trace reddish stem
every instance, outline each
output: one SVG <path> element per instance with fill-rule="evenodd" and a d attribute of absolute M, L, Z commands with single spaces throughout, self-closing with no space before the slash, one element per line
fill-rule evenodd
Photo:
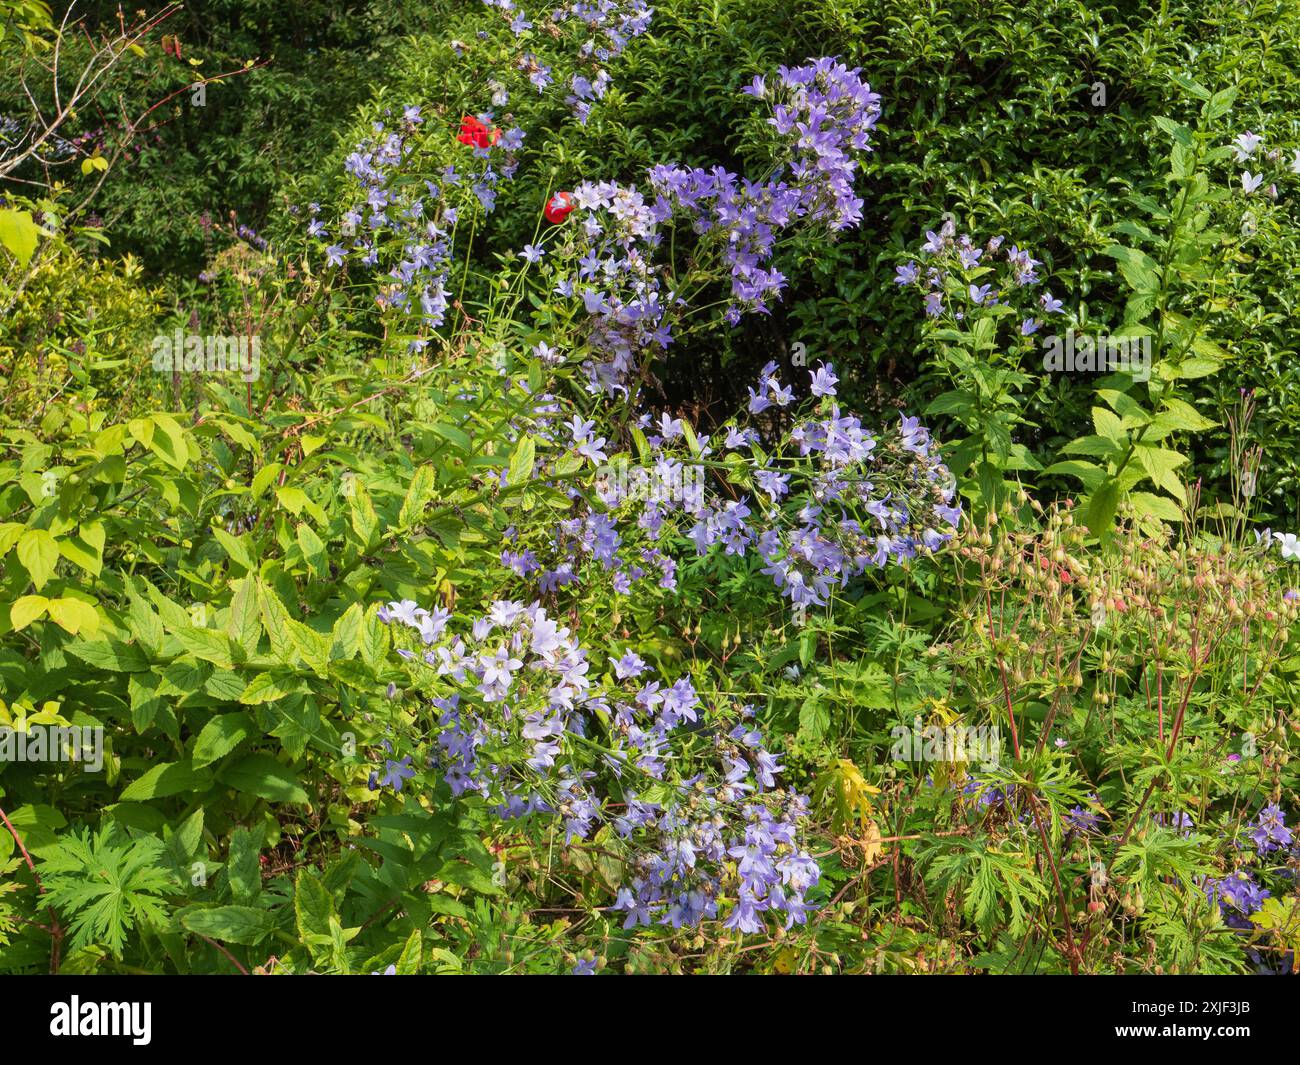
<path fill-rule="evenodd" d="M 0 819 L 11 835 L 31 872 L 40 894 L 44 895 L 46 890 L 36 870 L 33 860 L 22 839 L 2 808 L 0 808 Z M 54 908 L 49 906 L 51 925 L 48 930 L 52 938 L 51 973 L 57 973 L 61 955 L 61 943 L 63 931 Z"/>

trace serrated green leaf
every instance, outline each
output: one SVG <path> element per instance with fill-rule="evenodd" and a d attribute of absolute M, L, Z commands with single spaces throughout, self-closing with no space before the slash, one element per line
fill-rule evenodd
<path fill-rule="evenodd" d="M 417 469 L 410 484 L 399 513 L 398 522 L 399 527 L 408 528 L 422 515 L 425 508 L 433 496 L 435 488 L 435 476 L 432 466 L 425 465 Z"/>
<path fill-rule="evenodd" d="M 236 748 L 239 744 L 257 733 L 257 728 L 250 714 L 242 711 L 217 714 L 206 724 L 197 737 L 193 748 L 192 761 L 195 768 L 202 768 L 217 761 Z"/>
<path fill-rule="evenodd" d="M 236 536 L 219 527 L 214 527 L 212 531 L 213 537 L 222 546 L 230 560 L 247 573 L 255 571 L 256 567 L 246 547 L 242 536 Z"/>
<path fill-rule="evenodd" d="M 259 611 L 257 586 L 254 578 L 246 577 L 230 583 L 234 591 L 225 628 L 226 634 L 244 651 L 246 658 L 256 654 L 262 630 Z"/>
<path fill-rule="evenodd" d="M 360 603 L 353 603 L 336 621 L 332 629 L 330 655 L 331 660 L 349 659 L 358 653 L 364 619 L 364 613 Z"/>
<path fill-rule="evenodd" d="M 249 682 L 239 697 L 239 701 L 246 705 L 258 705 L 278 700 L 302 689 L 302 685 L 298 678 L 290 674 L 268 672 L 258 674 Z"/>
<path fill-rule="evenodd" d="M 262 826 L 252 829 L 238 827 L 232 833 L 226 870 L 226 874 L 234 901 L 241 903 L 250 902 L 259 895 L 262 887 L 260 857 L 263 834 Z"/>
<path fill-rule="evenodd" d="M 396 965 L 396 975 L 417 975 L 422 961 L 423 945 L 421 930 L 417 928 L 409 936 Z"/>
<path fill-rule="evenodd" d="M 149 670 L 150 662 L 136 644 L 126 644 L 111 638 L 106 640 L 79 642 L 71 643 L 67 648 L 68 653 L 89 665 L 96 668 L 118 672 L 140 672 Z"/>
<path fill-rule="evenodd" d="M 535 461 L 535 442 L 531 436 L 525 434 L 518 442 L 509 461 L 507 477 L 507 483 L 512 486 L 524 484 L 532 478 Z"/>
<path fill-rule="evenodd" d="M 272 916 L 266 911 L 253 907 L 238 905 L 227 905 L 209 908 L 184 910 L 180 919 L 182 926 L 192 932 L 218 941 L 253 946 L 266 938 L 273 932 L 275 925 Z"/>
<path fill-rule="evenodd" d="M 296 538 L 300 549 L 311 573 L 317 577 L 323 577 L 328 575 L 329 567 L 324 543 L 308 523 L 302 523 L 297 527 Z"/>

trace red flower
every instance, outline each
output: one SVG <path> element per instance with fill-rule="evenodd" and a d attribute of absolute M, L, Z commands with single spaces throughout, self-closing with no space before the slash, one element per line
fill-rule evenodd
<path fill-rule="evenodd" d="M 473 146 L 478 148 L 485 149 L 496 143 L 500 136 L 500 132 L 494 127 L 489 127 L 472 115 L 467 115 L 462 118 L 459 133 L 457 139 L 460 143 Z"/>
<path fill-rule="evenodd" d="M 575 208 L 572 195 L 568 192 L 558 192 L 548 201 L 544 209 L 544 217 L 550 223 L 559 225 Z"/>

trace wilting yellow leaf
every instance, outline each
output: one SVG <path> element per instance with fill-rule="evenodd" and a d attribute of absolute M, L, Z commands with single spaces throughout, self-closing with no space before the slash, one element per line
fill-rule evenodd
<path fill-rule="evenodd" d="M 854 834 L 871 824 L 873 807 L 870 796 L 879 794 L 879 789 L 867 783 L 855 763 L 847 759 L 840 759 L 820 775 L 814 783 L 814 794 L 820 806 L 831 815 L 835 831 Z"/>
<path fill-rule="evenodd" d="M 883 849 L 881 833 L 878 826 L 874 821 L 870 821 L 866 825 L 858 841 L 863 851 L 863 859 L 865 864 L 870 864 L 874 862 Z"/>

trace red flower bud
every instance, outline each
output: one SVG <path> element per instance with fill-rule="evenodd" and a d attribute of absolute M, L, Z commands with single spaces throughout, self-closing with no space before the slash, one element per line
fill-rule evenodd
<path fill-rule="evenodd" d="M 568 192 L 558 192 L 546 203 L 543 214 L 546 220 L 552 224 L 560 224 L 574 209 L 573 196 Z"/>

